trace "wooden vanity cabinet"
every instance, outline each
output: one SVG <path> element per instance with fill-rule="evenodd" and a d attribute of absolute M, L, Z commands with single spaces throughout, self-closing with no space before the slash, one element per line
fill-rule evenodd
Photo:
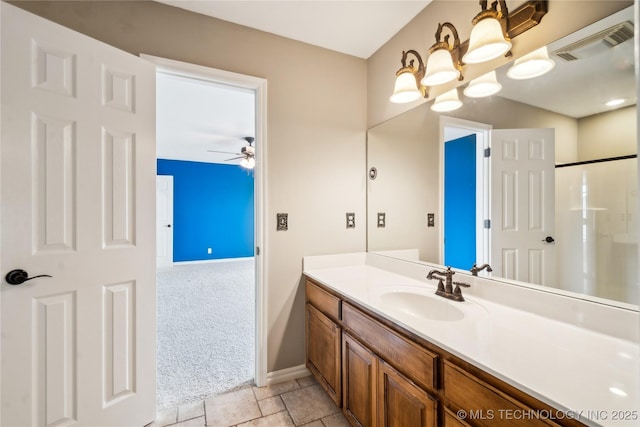
<path fill-rule="evenodd" d="M 372 427 L 376 425 L 376 394 L 378 371 L 378 358 L 369 350 L 348 334 L 343 333 L 342 358 L 343 382 L 343 413 L 352 425 L 362 427 Z"/>
<path fill-rule="evenodd" d="M 437 423 L 437 400 L 391 366 L 386 363 L 352 337 L 346 331 L 343 335 L 343 412 L 352 425 L 360 427 L 402 427 L 406 426 L 425 427 L 435 427 Z"/>
<path fill-rule="evenodd" d="M 403 427 L 407 426 L 424 427 L 437 427 L 437 400 L 385 362 L 379 360 L 378 370 L 377 403 L 378 422 L 377 427 Z"/>
<path fill-rule="evenodd" d="M 567 417 L 551 418 L 535 418 L 535 414 L 562 414 L 535 398 L 406 330 L 387 319 L 358 306 L 357 302 L 333 293 L 307 279 L 307 366 L 336 403 L 341 406 L 345 416 L 354 427 L 408 427 L 547 426 L 585 426 L 577 420 Z M 466 415 L 459 418 L 458 413 Z"/>
<path fill-rule="evenodd" d="M 341 327 L 336 323 L 340 316 L 340 300 L 307 281 L 306 303 L 306 365 L 320 384 L 324 388 L 335 403 L 340 407 L 342 398 L 341 357 Z"/>

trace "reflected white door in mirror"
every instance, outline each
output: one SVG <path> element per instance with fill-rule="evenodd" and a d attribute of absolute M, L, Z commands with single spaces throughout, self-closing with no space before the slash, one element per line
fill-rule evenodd
<path fill-rule="evenodd" d="M 554 129 L 504 129 L 492 130 L 490 125 L 447 117 L 440 117 L 443 162 L 442 160 L 442 213 L 441 264 L 469 271 L 474 263 L 492 265 L 494 276 L 552 287 L 555 283 L 555 252 L 553 243 L 545 238 L 554 234 Z"/>

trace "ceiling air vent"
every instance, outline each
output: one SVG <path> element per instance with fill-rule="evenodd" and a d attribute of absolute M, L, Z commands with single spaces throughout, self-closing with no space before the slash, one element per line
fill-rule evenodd
<path fill-rule="evenodd" d="M 557 50 L 552 53 L 565 61 L 572 61 L 585 58 L 590 57 L 633 38 L 634 36 L 634 25 L 629 20 L 621 23 L 580 40 Z"/>

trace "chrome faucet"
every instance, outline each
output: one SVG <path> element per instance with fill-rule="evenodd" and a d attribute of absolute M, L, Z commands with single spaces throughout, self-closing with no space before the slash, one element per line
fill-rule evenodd
<path fill-rule="evenodd" d="M 452 278 L 455 272 L 451 270 L 451 267 L 447 267 L 446 271 L 436 270 L 430 270 L 426 278 L 430 280 L 438 279 L 438 286 L 435 294 L 445 298 L 457 301 L 464 301 L 460 287 L 470 287 L 470 285 L 462 282 L 454 282 Z M 443 285 L 443 278 L 445 282 Z"/>
<path fill-rule="evenodd" d="M 478 276 L 478 272 L 482 271 L 482 270 L 486 269 L 487 272 L 491 272 L 493 271 L 490 265 L 486 263 L 478 267 L 475 262 L 470 270 L 472 276 Z"/>

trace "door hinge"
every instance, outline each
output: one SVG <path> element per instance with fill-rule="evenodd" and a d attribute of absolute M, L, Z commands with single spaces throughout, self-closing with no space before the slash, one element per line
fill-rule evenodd
<path fill-rule="evenodd" d="M 260 253 L 260 247 L 258 247 L 260 246 L 256 247 L 256 255 L 258 255 L 259 257 Z"/>
<path fill-rule="evenodd" d="M 484 228 L 487 229 L 491 229 L 491 221 L 490 219 L 486 219 L 485 221 L 484 219 Z"/>
<path fill-rule="evenodd" d="M 491 148 L 489 147 L 484 149 L 484 157 L 487 158 L 491 156 Z"/>

